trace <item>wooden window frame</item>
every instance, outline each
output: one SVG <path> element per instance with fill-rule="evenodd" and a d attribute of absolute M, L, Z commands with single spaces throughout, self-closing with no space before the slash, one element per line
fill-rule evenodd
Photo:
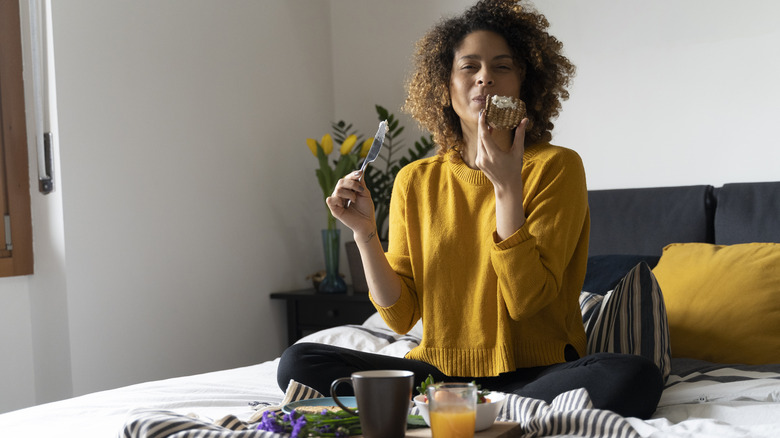
<path fill-rule="evenodd" d="M 33 273 L 33 253 L 30 185 L 24 91 L 20 13 L 19 0 L 0 0 L 0 208 L 3 214 L 3 219 L 0 223 L 0 277 L 28 275 Z M 10 225 L 10 240 L 6 232 Z"/>

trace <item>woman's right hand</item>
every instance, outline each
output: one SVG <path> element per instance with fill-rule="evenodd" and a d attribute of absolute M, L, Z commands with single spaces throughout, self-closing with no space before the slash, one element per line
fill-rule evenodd
<path fill-rule="evenodd" d="M 376 231 L 376 226 L 373 201 L 364 181 L 360 179 L 361 173 L 357 171 L 349 174 L 338 181 L 332 195 L 326 199 L 326 203 L 334 217 L 338 219 L 354 233 L 356 240 L 361 239 L 368 240 Z"/>

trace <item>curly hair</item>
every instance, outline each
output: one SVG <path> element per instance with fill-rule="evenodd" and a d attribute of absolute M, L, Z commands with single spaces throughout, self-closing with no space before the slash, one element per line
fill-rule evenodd
<path fill-rule="evenodd" d="M 450 149 L 460 149 L 464 144 L 459 118 L 453 109 L 449 92 L 450 79 L 455 51 L 466 36 L 474 31 L 485 30 L 494 32 L 502 36 L 508 43 L 516 62 L 524 73 L 520 98 L 526 103 L 529 122 L 526 132 L 526 145 L 551 141 L 552 120 L 558 116 L 561 108 L 561 102 L 569 97 L 568 86 L 575 73 L 575 67 L 562 53 L 562 43 L 548 33 L 549 23 L 545 17 L 528 6 L 520 6 L 521 0 L 481 0 L 461 15 L 444 19 L 437 24 L 417 43 L 414 58 L 414 70 L 405 83 L 408 95 L 403 109 L 416 119 L 422 128 L 430 132 L 438 146 L 438 153 L 443 155 Z"/>

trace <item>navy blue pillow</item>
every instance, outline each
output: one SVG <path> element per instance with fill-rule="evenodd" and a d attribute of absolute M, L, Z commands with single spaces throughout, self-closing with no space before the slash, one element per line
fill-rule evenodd
<path fill-rule="evenodd" d="M 586 276 L 582 290 L 603 295 L 607 292 L 614 289 L 618 282 L 632 269 L 641 262 L 646 262 L 651 269 L 658 263 L 660 256 L 617 254 L 612 255 L 599 255 L 588 257 Z"/>

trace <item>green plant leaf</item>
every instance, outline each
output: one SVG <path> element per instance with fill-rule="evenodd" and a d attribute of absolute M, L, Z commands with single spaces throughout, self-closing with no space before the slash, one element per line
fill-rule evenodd
<path fill-rule="evenodd" d="M 379 117 L 380 121 L 383 120 L 388 119 L 390 115 L 389 114 L 388 110 L 383 107 L 379 105 L 376 105 L 376 110 Z"/>
<path fill-rule="evenodd" d="M 419 394 L 424 395 L 426 395 L 427 387 L 435 383 L 433 377 L 430 373 L 425 380 L 421 382 L 420 386 L 415 387 Z"/>
<path fill-rule="evenodd" d="M 323 173 L 321 169 L 316 169 L 315 172 L 318 181 L 324 196 L 327 197 L 327 185 L 324 174 Z"/>
<path fill-rule="evenodd" d="M 400 121 L 396 120 L 392 117 L 388 122 L 389 126 L 389 130 L 395 134 L 393 135 L 398 134 L 395 129 L 398 129 Z M 403 130 L 403 127 L 401 127 L 401 130 Z"/>
<path fill-rule="evenodd" d="M 333 136 L 334 142 L 340 145 L 351 135 L 355 135 L 359 138 L 355 145 L 361 145 L 363 140 L 363 136 L 357 130 L 353 128 L 353 124 L 349 123 L 349 124 L 342 120 L 337 122 L 333 122 L 331 126 L 333 130 Z"/>

